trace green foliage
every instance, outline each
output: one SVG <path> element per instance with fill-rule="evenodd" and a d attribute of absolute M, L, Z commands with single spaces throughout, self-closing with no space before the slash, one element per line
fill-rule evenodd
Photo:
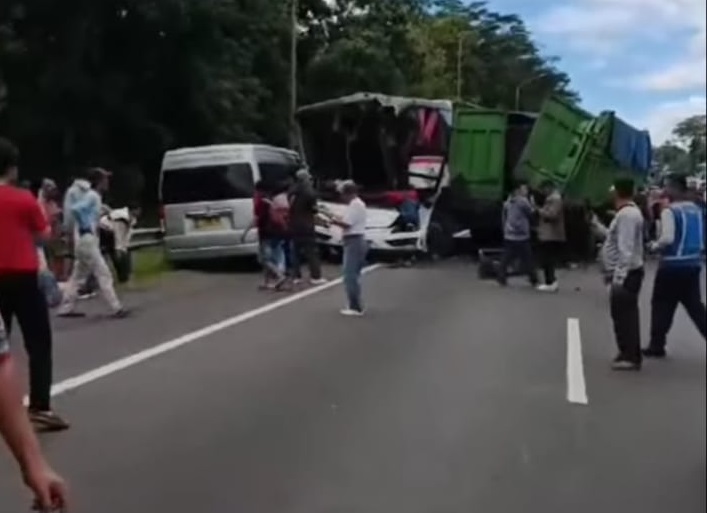
<path fill-rule="evenodd" d="M 671 132 L 675 141 L 669 141 L 654 150 L 654 164 L 659 172 L 670 172 L 684 174 L 694 174 L 698 169 L 699 165 L 704 163 L 707 159 L 707 116 L 702 114 L 690 116 L 678 123 Z"/>
<path fill-rule="evenodd" d="M 64 182 L 82 166 L 98 164 L 114 169 L 119 196 L 134 200 L 144 185 L 149 200 L 155 188 L 160 156 L 169 147 L 236 141 L 286 144 L 288 139 L 291 1 L 277 0 L 6 0 L 0 4 L 0 133 L 19 142 L 23 153 L 23 172 L 33 177 L 51 175 Z M 298 0 L 298 35 L 299 103 L 307 103 L 364 90 L 375 92 L 445 98 L 455 98 L 460 81 L 462 98 L 491 106 L 512 108 L 518 95 L 523 109 L 537 110 L 544 97 L 553 92 L 576 100 L 567 76 L 556 68 L 556 59 L 543 57 L 519 17 L 491 12 L 483 2 L 469 4 L 456 0 Z"/>

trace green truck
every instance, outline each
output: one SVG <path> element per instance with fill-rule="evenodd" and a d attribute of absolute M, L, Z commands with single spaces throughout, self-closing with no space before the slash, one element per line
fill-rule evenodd
<path fill-rule="evenodd" d="M 548 179 L 558 185 L 570 206 L 581 209 L 588 207 L 599 210 L 605 207 L 609 200 L 609 189 L 616 177 L 624 174 L 633 176 L 640 182 L 647 178 L 650 166 L 650 139 L 647 133 L 636 129 L 625 123 L 612 112 L 606 110 L 596 117 L 576 106 L 558 98 L 550 97 L 538 114 L 461 107 L 455 110 L 448 162 L 451 179 L 451 202 L 455 211 L 467 220 L 473 237 L 480 241 L 498 241 L 501 233 L 501 206 L 516 179 L 525 179 L 533 188 Z"/>

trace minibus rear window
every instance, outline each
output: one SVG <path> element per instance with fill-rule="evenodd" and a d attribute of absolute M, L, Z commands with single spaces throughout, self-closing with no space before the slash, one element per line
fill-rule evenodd
<path fill-rule="evenodd" d="M 200 166 L 191 168 L 169 169 L 164 171 L 162 186 L 162 204 L 190 203 L 252 198 L 254 191 L 253 175 L 251 165 L 247 163 L 236 163 L 236 164 L 213 166 Z"/>

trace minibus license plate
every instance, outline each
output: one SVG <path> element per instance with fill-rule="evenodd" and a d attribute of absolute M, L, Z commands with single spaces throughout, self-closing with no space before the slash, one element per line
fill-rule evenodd
<path fill-rule="evenodd" d="M 200 218 L 194 219 L 194 226 L 196 230 L 201 231 L 214 231 L 222 229 L 222 219 L 219 217 L 215 218 Z"/>

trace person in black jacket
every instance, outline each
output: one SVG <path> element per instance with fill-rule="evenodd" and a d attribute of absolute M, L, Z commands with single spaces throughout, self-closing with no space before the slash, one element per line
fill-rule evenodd
<path fill-rule="evenodd" d="M 289 224 L 292 241 L 291 270 L 293 280 L 298 281 L 302 280 L 301 265 L 305 261 L 309 268 L 311 284 L 321 284 L 326 281 L 322 276 L 320 257 L 316 241 L 315 226 L 315 220 L 317 213 L 317 196 L 313 186 L 311 176 L 306 169 L 301 169 L 296 174 L 296 180 L 290 194 L 290 215 Z"/>

